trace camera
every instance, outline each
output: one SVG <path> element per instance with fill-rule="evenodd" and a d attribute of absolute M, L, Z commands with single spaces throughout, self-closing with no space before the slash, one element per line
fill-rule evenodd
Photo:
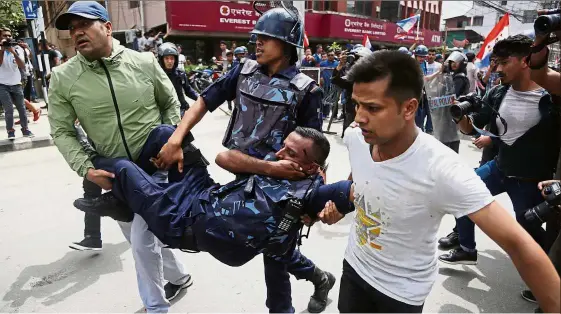
<path fill-rule="evenodd" d="M 536 35 L 546 35 L 552 32 L 561 30 L 561 9 L 553 9 L 549 10 L 545 10 L 539 11 L 539 17 L 535 20 L 534 25 L 534 30 Z"/>
<path fill-rule="evenodd" d="M 13 47 L 17 45 L 17 41 L 13 40 L 7 40 L 3 42 L 2 43 L 2 47 L 6 48 Z"/>
<path fill-rule="evenodd" d="M 471 93 L 464 96 L 459 97 L 458 100 L 461 103 L 455 104 L 450 106 L 450 113 L 454 119 L 459 120 L 464 116 L 474 112 L 478 111 L 482 108 L 483 104 L 482 99 L 475 93 Z"/>
<path fill-rule="evenodd" d="M 351 52 L 347 53 L 347 61 L 346 61 L 349 66 L 352 66 L 356 60 L 357 58 L 355 54 Z"/>
<path fill-rule="evenodd" d="M 545 196 L 546 201 L 536 206 L 531 208 L 524 213 L 524 217 L 526 220 L 531 222 L 537 220 L 541 221 L 542 223 L 546 221 L 549 214 L 559 205 L 561 205 L 561 185 L 559 182 L 555 182 L 552 184 L 544 188 L 543 192 Z"/>

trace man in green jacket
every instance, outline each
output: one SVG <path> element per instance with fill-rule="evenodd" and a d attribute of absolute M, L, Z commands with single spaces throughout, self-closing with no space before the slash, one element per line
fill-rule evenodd
<path fill-rule="evenodd" d="M 60 152 L 74 171 L 106 190 L 111 190 L 112 173 L 95 169 L 91 159 L 76 138 L 74 122 L 79 120 L 99 155 L 106 157 L 122 157 L 137 162 L 151 131 L 161 124 L 176 125 L 179 121 L 179 102 L 172 84 L 152 54 L 135 52 L 120 45 L 118 41 L 112 38 L 112 28 L 106 9 L 95 1 L 77 1 L 55 21 L 58 30 L 69 30 L 78 54 L 67 62 L 53 69 L 50 86 L 49 120 L 53 139 Z M 123 232 L 131 244 L 137 272 L 139 292 L 147 312 L 168 312 L 170 300 L 177 296 L 180 290 L 192 284 L 191 277 L 169 249 L 163 249 L 161 244 L 148 229 L 145 221 L 137 214 L 131 223 L 120 223 Z"/>

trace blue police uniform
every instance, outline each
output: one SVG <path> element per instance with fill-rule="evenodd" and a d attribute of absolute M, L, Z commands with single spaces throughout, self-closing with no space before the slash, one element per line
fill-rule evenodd
<path fill-rule="evenodd" d="M 282 113 L 278 110 L 257 109 L 254 100 L 256 96 L 238 90 L 239 83 L 249 88 L 250 79 L 255 73 L 260 80 L 267 76 L 264 72 L 264 68 L 256 65 L 255 61 L 246 58 L 244 63 L 237 66 L 223 76 L 201 94 L 208 110 L 212 112 L 225 101 L 236 99 L 234 112 L 226 133 L 223 144 L 228 148 L 238 149 L 251 156 L 262 159 L 272 159 L 275 153 L 281 148 L 284 138 L 298 126 L 308 127 L 320 130 L 322 121 L 320 115 L 322 93 L 315 82 L 309 82 L 305 89 L 299 92 L 300 102 L 292 107 L 292 111 Z M 294 312 L 291 302 L 291 290 L 289 272 L 299 279 L 306 279 L 311 277 L 315 267 L 314 263 L 295 249 L 292 254 L 287 255 L 281 260 L 274 260 L 264 255 L 265 271 L 265 278 L 268 290 L 267 295 L 267 305 L 271 312 Z M 294 92 L 289 93 L 289 86 L 285 83 L 291 81 L 299 74 L 303 74 L 293 65 L 272 76 L 270 84 L 284 83 L 283 89 L 269 89 L 260 96 L 271 96 L 270 100 L 275 100 L 279 102 L 279 106 L 286 106 L 291 99 L 285 98 L 291 95 L 295 97 Z M 259 128 L 259 124 L 274 120 L 286 121 L 274 132 L 265 128 Z M 254 117 L 255 120 L 243 125 L 242 120 L 247 116 Z M 251 106 L 245 103 L 253 103 Z"/>
<path fill-rule="evenodd" d="M 235 101 L 235 107 L 222 144 L 229 149 L 236 149 L 249 155 L 261 159 L 273 159 L 288 134 L 298 126 L 308 127 L 321 130 L 321 107 L 322 91 L 312 79 L 303 74 L 293 65 L 269 77 L 265 68 L 250 57 L 222 77 L 201 94 L 209 111 L 213 111 L 225 101 Z M 294 248 L 291 254 L 284 255 L 282 259 L 264 258 L 267 289 L 267 306 L 271 312 L 294 312 L 291 301 L 290 271 L 297 278 L 311 280 L 316 288 L 308 306 L 309 312 L 320 312 L 325 309 L 327 294 L 333 285 L 335 279 L 321 270 Z M 287 49 L 303 48 L 304 26 L 295 8 L 287 9 L 285 4 L 283 8 L 274 8 L 264 12 L 256 23 L 251 34 L 250 42 L 255 43 L 258 36 L 264 36 L 282 41 Z"/>
<path fill-rule="evenodd" d="M 193 100 L 197 100 L 198 96 L 199 96 L 197 92 L 190 86 L 187 76 L 185 72 L 176 68 L 171 71 L 166 71 L 166 73 L 173 84 L 179 99 L 181 106 L 180 108 L 181 112 L 181 116 L 183 116 L 184 111 L 188 109 L 189 105 L 186 100 L 185 96 Z"/>
<path fill-rule="evenodd" d="M 211 178 L 205 166 L 197 165 L 185 168 L 182 181 L 171 184 L 159 184 L 136 164 L 126 159 L 112 159 L 98 157 L 93 159 L 97 168 L 112 171 L 115 175 L 112 193 L 123 202 L 135 213 L 143 217 L 150 231 L 168 247 L 208 252 L 221 262 L 231 266 L 242 266 L 262 252 L 273 259 L 282 259 L 282 255 L 292 250 L 292 244 L 296 242 L 299 228 L 293 228 L 287 233 L 277 233 L 277 226 L 282 218 L 286 203 L 292 198 L 302 200 L 307 214 L 314 218 L 323 208 L 326 202 L 332 200 L 341 212 L 347 213 L 355 209 L 349 199 L 352 181 L 343 181 L 324 186 L 322 177 L 318 175 L 298 181 L 279 180 L 261 176 L 254 176 L 237 179 L 223 186 L 216 184 Z M 249 179 L 253 182 L 251 190 L 247 188 Z"/>
<path fill-rule="evenodd" d="M 178 58 L 179 54 L 176 46 L 172 43 L 165 43 L 158 47 L 158 59 L 160 64 L 168 76 L 173 85 L 180 102 L 180 113 L 182 118 L 184 112 L 190 107 L 185 98 L 185 95 L 193 100 L 197 100 L 199 95 L 190 85 L 186 73 L 178 68 Z M 173 67 L 170 69 L 166 69 L 163 58 L 167 56 L 173 56 L 175 60 Z"/>

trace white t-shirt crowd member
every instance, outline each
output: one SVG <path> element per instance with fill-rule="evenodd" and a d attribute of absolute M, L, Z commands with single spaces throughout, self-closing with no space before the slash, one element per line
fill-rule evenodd
<path fill-rule="evenodd" d="M 359 128 L 347 130 L 344 140 L 349 152 L 352 175 L 355 185 L 355 212 L 345 256 L 345 260 L 364 281 L 383 294 L 404 303 L 419 306 L 423 305 L 435 281 L 437 274 L 437 232 L 443 216 L 449 214 L 460 217 L 476 212 L 492 202 L 493 198 L 485 185 L 472 169 L 463 162 L 458 155 L 433 137 L 419 130 L 416 140 L 404 153 L 394 158 L 380 162 L 372 160 L 370 146 L 364 140 Z"/>
<path fill-rule="evenodd" d="M 426 65 L 427 72 L 426 75 L 430 75 L 435 73 L 439 71 L 442 66 L 442 64 L 438 62 L 435 62 L 431 63 L 427 62 Z"/>

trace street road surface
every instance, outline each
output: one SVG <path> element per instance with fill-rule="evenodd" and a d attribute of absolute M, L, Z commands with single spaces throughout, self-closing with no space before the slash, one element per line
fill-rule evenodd
<path fill-rule="evenodd" d="M 135 312 L 144 310 L 138 294 L 133 260 L 129 246 L 115 222 L 107 218 L 102 219 L 103 252 L 99 253 L 73 251 L 67 247 L 73 241 L 81 241 L 83 232 L 83 214 L 72 206 L 72 201 L 82 195 L 81 180 L 67 165 L 55 147 L 43 148 L 0 154 L 0 272 L 0 312 Z M 509 259 L 502 250 L 477 229 L 476 238 L 479 251 L 479 264 L 475 266 L 440 265 L 439 275 L 424 308 L 424 312 L 532 312 L 536 306 L 520 298 L 520 292 L 525 286 Z M 221 264 L 205 253 L 190 254 L 177 252 L 194 277 L 194 285 L 181 295 L 172 305 L 171 312 L 265 312 L 265 288 L 262 258 L 258 257 L 242 267 L 234 268 Z M 321 268 L 333 272 L 340 279 L 343 255 L 347 242 L 351 216 L 334 226 L 315 225 L 301 250 Z M 197 145 L 211 162 L 222 149 L 221 142 L 229 117 L 218 110 L 206 116 L 194 130 Z M 346 150 L 339 135 L 328 135 L 332 145 L 328 175 L 329 182 L 347 178 L 350 171 Z M 293 279 L 293 303 L 297 312 L 305 311 L 313 288 L 311 283 Z M 467 141 L 463 141 L 460 152 L 463 159 L 475 168 L 481 153 Z M 233 179 L 232 175 L 212 164 L 209 169 L 216 181 L 223 183 Z M 338 282 L 330 294 L 331 301 L 325 312 L 337 312 Z M 454 226 L 453 216 L 446 216 L 441 226 L 440 235 L 445 236 Z M 502 194 L 498 200 L 511 210 L 510 200 Z M 341 123 L 331 127 L 340 134 Z"/>

